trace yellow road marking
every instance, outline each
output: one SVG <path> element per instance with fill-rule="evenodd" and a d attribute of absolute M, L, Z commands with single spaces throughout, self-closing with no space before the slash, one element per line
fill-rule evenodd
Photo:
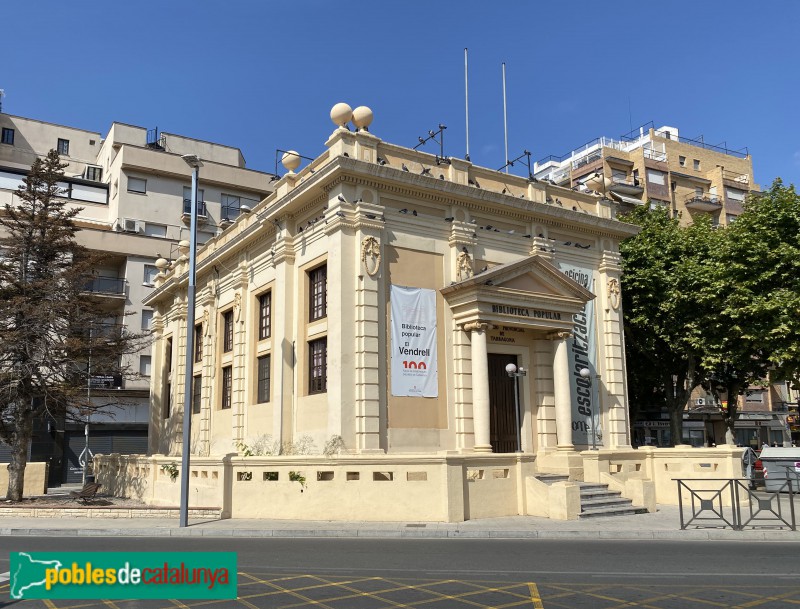
<path fill-rule="evenodd" d="M 530 599 L 533 603 L 534 609 L 544 609 L 544 607 L 540 596 L 536 584 L 532 582 L 528 582 L 528 587 L 530 595 Z"/>

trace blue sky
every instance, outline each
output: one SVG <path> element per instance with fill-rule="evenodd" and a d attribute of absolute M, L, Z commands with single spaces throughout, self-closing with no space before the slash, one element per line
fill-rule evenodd
<path fill-rule="evenodd" d="M 148 0 L 115 3 L 7 0 L 1 12 L 5 25 L 0 42 L 0 88 L 6 89 L 3 112 L 104 132 L 114 120 L 241 147 L 250 168 L 273 171 L 276 148 L 293 149 L 311 158 L 319 154 L 333 128 L 327 113 L 335 102 L 371 106 L 376 116 L 370 131 L 385 140 L 412 148 L 420 135 L 444 122 L 446 155 L 465 156 L 463 48 L 469 47 L 470 115 L 470 154 L 476 164 L 497 168 L 504 164 L 501 63 L 506 62 L 510 157 L 529 149 L 535 159 L 565 153 L 600 135 L 615 137 L 649 121 L 678 127 L 683 135 L 751 151 L 756 181 L 764 185 L 777 176 L 797 184 L 800 171 L 800 87 L 799 2 L 795 0 L 753 1 L 739 0 L 560 2 L 457 0 L 452 2 L 375 0 L 368 2 L 233 0 L 226 1 Z"/>

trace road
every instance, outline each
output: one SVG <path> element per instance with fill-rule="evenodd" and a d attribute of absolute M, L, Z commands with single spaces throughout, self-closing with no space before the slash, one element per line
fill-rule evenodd
<path fill-rule="evenodd" d="M 470 607 L 621 608 L 678 609 L 700 607 L 796 608 L 800 602 L 800 579 L 796 565 L 800 544 L 772 542 L 650 541 L 439 539 L 306 539 L 74 538 L 21 537 L 0 539 L 0 574 L 8 571 L 10 551 L 236 551 L 238 555 L 239 601 L 65 601 L 21 601 L 13 606 L 23 608 L 111 607 L 121 609 L 191 607 L 246 607 L 250 609 L 279 607 L 345 609 L 408 607 L 431 609 Z M 8 583 L 0 584 L 0 599 L 8 600 Z"/>

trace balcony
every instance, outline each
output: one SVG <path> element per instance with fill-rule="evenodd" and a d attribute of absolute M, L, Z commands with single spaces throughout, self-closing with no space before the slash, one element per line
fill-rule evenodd
<path fill-rule="evenodd" d="M 645 159 L 653 161 L 660 163 L 666 163 L 668 160 L 668 155 L 666 151 L 661 151 L 648 147 L 643 147 L 643 154 Z"/>
<path fill-rule="evenodd" d="M 640 196 L 644 192 L 644 188 L 641 184 L 641 179 L 630 177 L 612 176 L 609 188 L 610 192 L 616 192 L 624 194 Z"/>
<path fill-rule="evenodd" d="M 96 295 L 114 298 L 125 298 L 126 294 L 127 282 L 124 278 L 109 277 L 101 276 L 92 276 L 86 278 L 86 282 L 84 285 L 84 291 Z"/>
<path fill-rule="evenodd" d="M 692 193 L 685 197 L 684 201 L 685 207 L 693 211 L 714 212 L 720 210 L 722 207 L 722 201 L 719 195 L 704 193 L 700 194 Z"/>
<path fill-rule="evenodd" d="M 197 215 L 199 224 L 207 221 L 207 210 L 204 201 L 197 201 Z M 183 204 L 182 220 L 188 224 L 191 218 L 191 199 L 184 199 Z"/>

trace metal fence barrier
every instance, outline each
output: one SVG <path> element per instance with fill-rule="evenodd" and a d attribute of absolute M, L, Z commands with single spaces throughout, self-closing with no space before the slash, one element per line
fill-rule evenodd
<path fill-rule="evenodd" d="M 794 492 L 800 492 L 797 482 L 787 479 L 776 493 L 757 493 L 749 488 L 750 479 L 676 479 L 678 486 L 678 494 L 681 529 L 685 530 L 689 526 L 700 528 L 729 528 L 736 530 L 763 528 L 797 530 L 794 502 Z"/>

